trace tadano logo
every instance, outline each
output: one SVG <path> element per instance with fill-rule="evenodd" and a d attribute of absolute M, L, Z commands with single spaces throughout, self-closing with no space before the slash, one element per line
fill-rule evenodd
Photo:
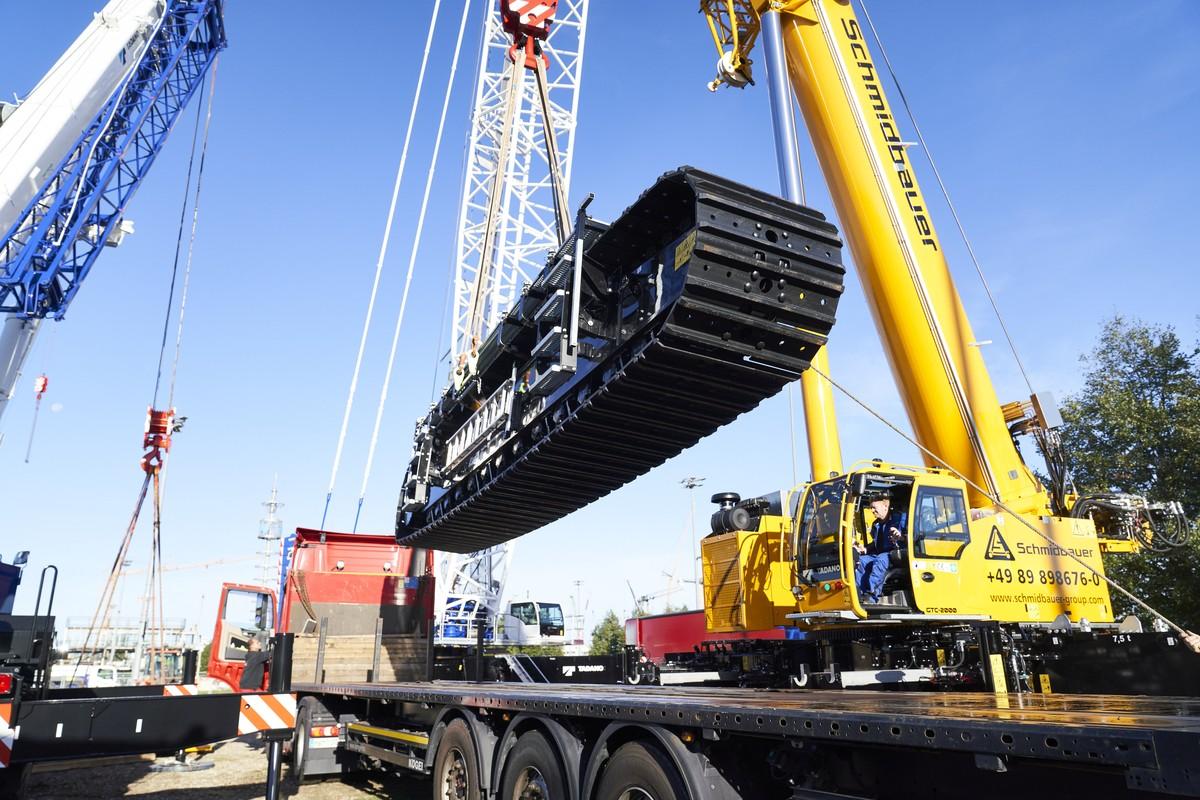
<path fill-rule="evenodd" d="M 600 672 L 604 671 L 605 667 L 599 664 L 588 665 L 587 663 L 582 665 L 570 665 L 562 667 L 562 674 L 567 677 L 575 675 L 578 672 L 583 673 Z"/>

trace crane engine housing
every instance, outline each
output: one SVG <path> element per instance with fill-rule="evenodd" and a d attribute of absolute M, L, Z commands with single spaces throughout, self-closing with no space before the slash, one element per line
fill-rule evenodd
<path fill-rule="evenodd" d="M 403 544 L 467 553 L 498 544 L 571 513 L 667 460 L 774 394 L 805 370 L 831 330 L 844 276 L 838 232 L 820 213 L 690 167 L 682 167 L 663 176 L 610 226 L 591 219 L 581 210 L 572 236 L 552 256 L 418 426 L 398 512 L 397 535 Z"/>

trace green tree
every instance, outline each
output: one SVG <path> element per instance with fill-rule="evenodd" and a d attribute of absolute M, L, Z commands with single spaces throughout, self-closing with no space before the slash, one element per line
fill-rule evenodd
<path fill-rule="evenodd" d="M 1145 495 L 1152 500 L 1179 500 L 1192 520 L 1200 508 L 1200 348 L 1185 346 L 1171 327 L 1151 325 L 1117 316 L 1104 324 L 1095 350 L 1081 359 L 1085 369 L 1083 390 L 1064 401 L 1062 436 L 1076 485 L 1082 493 L 1118 490 Z M 1193 523 L 1193 537 L 1187 546 L 1164 553 L 1113 554 L 1105 557 L 1106 572 L 1113 579 L 1183 627 L 1193 630 L 1200 626 L 1200 550 Z M 1114 606 L 1118 614 L 1137 613 L 1132 603 L 1114 593 Z"/>
<path fill-rule="evenodd" d="M 623 651 L 625 643 L 624 626 L 614 612 L 610 610 L 592 632 L 591 645 L 589 651 L 591 655 L 598 655 L 619 654 Z"/>
<path fill-rule="evenodd" d="M 198 662 L 198 673 L 207 673 L 208 666 L 211 654 L 212 642 L 210 641 L 204 645 L 199 655 Z"/>

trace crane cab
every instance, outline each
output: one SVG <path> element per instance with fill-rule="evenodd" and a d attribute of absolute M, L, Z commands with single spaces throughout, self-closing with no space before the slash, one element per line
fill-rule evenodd
<path fill-rule="evenodd" d="M 1047 516 L 1017 517 L 999 508 L 970 508 L 965 482 L 945 470 L 870 463 L 867 467 L 830 479 L 801 486 L 773 509 L 760 498 L 732 501 L 736 495 L 717 495 L 726 506 L 714 516 L 714 533 L 703 541 L 706 613 L 710 632 L 719 633 L 787 625 L 838 625 L 861 620 L 911 622 L 986 619 L 1007 622 L 1050 622 L 1064 614 L 1073 621 L 1112 622 L 1112 612 L 1095 529 L 1090 520 Z M 903 529 L 895 547 L 872 547 L 873 501 L 885 497 L 890 503 L 889 521 Z M 868 602 L 863 572 L 875 561 L 884 561 L 882 589 L 877 602 Z"/>

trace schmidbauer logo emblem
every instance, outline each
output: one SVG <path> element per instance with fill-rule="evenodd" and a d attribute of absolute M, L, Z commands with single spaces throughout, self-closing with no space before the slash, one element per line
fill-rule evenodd
<path fill-rule="evenodd" d="M 1011 550 L 1003 538 L 998 527 L 992 526 L 991 533 L 987 545 L 984 559 L 991 560 L 1015 561 L 1015 558 Z"/>

